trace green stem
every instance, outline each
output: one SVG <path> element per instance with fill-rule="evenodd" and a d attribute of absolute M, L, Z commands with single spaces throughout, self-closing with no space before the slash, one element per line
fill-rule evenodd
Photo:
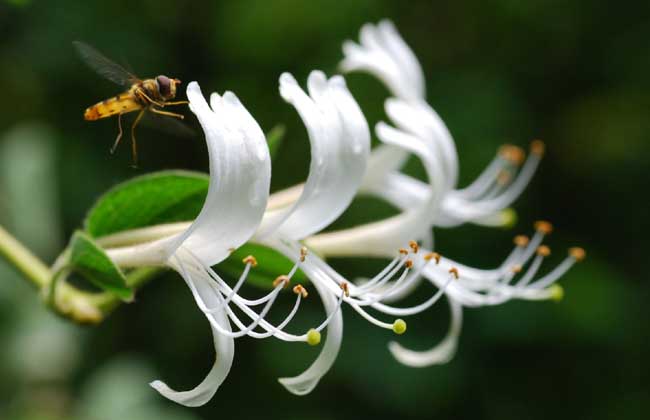
<path fill-rule="evenodd" d="M 21 274 L 28 280 L 40 289 L 48 286 L 51 280 L 52 275 L 48 267 L 37 257 L 32 253 L 1 226 L 0 227 L 0 255 Z"/>
<path fill-rule="evenodd" d="M 118 297 L 107 292 L 93 293 L 83 291 L 63 281 L 57 282 L 57 276 L 37 257 L 0 225 L 0 255 L 26 279 L 39 289 L 47 305 L 58 314 L 79 323 L 99 323 L 122 302 Z M 164 271 L 166 269 L 159 267 L 146 267 L 133 270 L 126 276 L 127 284 L 135 289 L 139 288 Z M 55 267 L 60 264 L 55 263 Z M 56 271 L 60 271 L 60 266 Z"/>

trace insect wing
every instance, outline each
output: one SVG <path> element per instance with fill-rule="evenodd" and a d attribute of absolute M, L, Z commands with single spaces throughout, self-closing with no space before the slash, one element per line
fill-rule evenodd
<path fill-rule="evenodd" d="M 132 84 L 139 82 L 138 78 L 123 68 L 123 67 L 109 59 L 88 44 L 76 40 L 73 44 L 80 56 L 89 67 L 90 67 L 101 76 L 115 83 L 129 88 Z"/>

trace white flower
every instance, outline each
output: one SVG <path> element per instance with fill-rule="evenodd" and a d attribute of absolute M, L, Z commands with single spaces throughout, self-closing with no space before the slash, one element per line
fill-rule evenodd
<path fill-rule="evenodd" d="M 515 214 L 507 208 L 521 193 L 533 175 L 544 152 L 544 145 L 538 139 L 531 144 L 531 152 L 524 164 L 525 153 L 517 146 L 505 145 L 477 179 L 466 188 L 457 189 L 458 171 L 458 157 L 453 139 L 447 127 L 439 116 L 427 103 L 422 69 L 416 57 L 390 21 L 383 21 L 376 25 L 365 24 L 360 32 L 360 43 L 346 42 L 343 48 L 345 57 L 339 66 L 346 71 L 366 71 L 384 82 L 394 96 L 386 101 L 385 110 L 398 129 L 427 140 L 433 153 L 439 155 L 441 169 L 445 179 L 439 212 L 434 224 L 449 227 L 469 222 L 492 226 L 510 224 Z M 367 193 L 378 195 L 396 205 L 403 206 L 416 200 L 423 200 L 428 187 L 420 181 L 399 172 L 408 155 L 405 151 L 388 146 L 382 146 L 373 151 L 362 190 Z"/>
<path fill-rule="evenodd" d="M 515 146 L 505 146 L 474 183 L 463 189 L 456 189 L 458 174 L 458 160 L 454 143 L 449 131 L 439 116 L 425 101 L 422 71 L 412 52 L 390 22 L 384 21 L 375 26 L 365 25 L 360 32 L 360 45 L 349 42 L 344 44 L 344 59 L 340 66 L 347 71 L 360 70 L 367 71 L 383 81 L 396 97 L 386 100 L 386 111 L 395 127 L 380 122 L 376 127 L 376 134 L 384 144 L 372 151 L 362 191 L 379 196 L 401 209 L 402 213 L 394 217 L 343 231 L 324 233 L 307 239 L 306 244 L 320 254 L 327 256 L 360 256 L 369 254 L 389 258 L 395 241 L 402 242 L 410 237 L 424 241 L 423 253 L 434 244 L 429 230 L 434 226 L 454 226 L 468 221 L 488 225 L 506 224 L 512 216 L 505 208 L 513 202 L 523 190 L 533 174 L 543 153 L 543 142 L 533 141 L 530 155 L 519 172 L 516 167 L 523 162 L 523 152 Z M 561 297 L 562 289 L 554 283 L 576 262 L 585 257 L 582 248 L 570 248 L 568 257 L 547 275 L 534 279 L 545 257 L 550 254 L 549 248 L 541 244 L 544 236 L 552 230 L 550 223 L 538 221 L 533 239 L 522 236 L 515 237 L 516 247 L 498 268 L 488 270 L 469 267 L 436 254 L 437 264 L 425 264 L 416 258 L 415 266 L 424 278 L 448 295 L 451 313 L 451 324 L 448 334 L 440 344 L 425 352 L 410 351 L 393 342 L 388 347 L 398 360 L 410 366 L 424 366 L 446 362 L 453 356 L 462 321 L 462 306 L 496 305 L 514 298 L 535 300 Z M 427 174 L 428 183 L 403 174 L 399 170 L 409 154 L 414 154 L 421 160 Z M 418 282 L 413 281 L 410 286 L 392 297 L 399 298 L 413 291 Z M 458 280 L 449 284 L 450 274 Z M 520 273 L 527 263 L 529 269 Z"/>

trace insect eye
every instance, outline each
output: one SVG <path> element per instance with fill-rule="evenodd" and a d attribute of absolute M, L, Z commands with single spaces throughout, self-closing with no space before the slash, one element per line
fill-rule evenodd
<path fill-rule="evenodd" d="M 159 88 L 160 94 L 164 97 L 168 96 L 170 93 L 170 88 L 171 82 L 169 78 L 165 76 L 161 75 L 156 78 L 157 83 Z"/>

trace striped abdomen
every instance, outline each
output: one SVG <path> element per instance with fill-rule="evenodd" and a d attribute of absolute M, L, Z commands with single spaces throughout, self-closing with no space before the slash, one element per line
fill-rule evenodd
<path fill-rule="evenodd" d="M 125 93 L 98 103 L 86 109 L 84 115 L 85 120 L 95 120 L 123 113 L 128 113 L 142 108 L 142 105 L 138 103 L 133 95 L 129 93 Z"/>

